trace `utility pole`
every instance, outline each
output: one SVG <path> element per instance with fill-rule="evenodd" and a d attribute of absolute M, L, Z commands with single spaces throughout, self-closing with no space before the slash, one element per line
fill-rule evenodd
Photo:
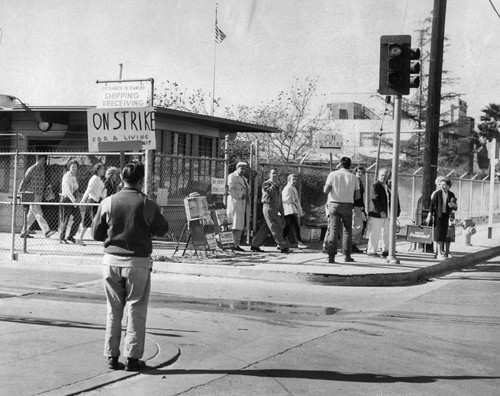
<path fill-rule="evenodd" d="M 422 208 L 427 211 L 430 206 L 431 193 L 436 189 L 434 183 L 437 176 L 438 160 L 438 154 L 440 114 L 441 87 L 442 77 L 443 52 L 446 9 L 447 0 L 434 0 L 434 5 L 432 26 L 428 94 L 426 126 L 424 142 L 423 173 L 422 198 Z"/>

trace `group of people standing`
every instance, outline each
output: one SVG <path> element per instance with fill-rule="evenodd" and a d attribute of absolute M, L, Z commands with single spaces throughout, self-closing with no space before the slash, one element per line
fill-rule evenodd
<path fill-rule="evenodd" d="M 70 160 L 67 165 L 67 172 L 63 175 L 61 183 L 61 197 L 60 202 L 69 205 L 62 205 L 61 221 L 59 225 L 60 243 L 65 244 L 69 242 L 84 245 L 83 239 L 87 230 L 91 227 L 92 219 L 98 207 L 90 205 L 82 207 L 70 205 L 80 203 L 95 204 L 118 191 L 121 182 L 118 168 L 111 166 L 107 168 L 101 163 L 94 164 L 93 174 L 83 195 L 79 191 L 79 184 L 77 178 L 79 163 L 75 160 Z M 46 173 L 45 168 L 47 155 L 37 155 L 35 164 L 28 169 L 19 187 L 19 193 L 30 192 L 34 193 L 33 202 L 29 207 L 27 218 L 21 232 L 21 237 L 30 237 L 29 231 L 33 223 L 37 221 L 44 236 L 48 239 L 57 232 L 51 229 L 43 214 L 41 206 L 38 202 L 42 202 L 46 189 Z M 73 217 L 73 222 L 68 232 L 67 228 L 71 217 Z M 78 240 L 74 238 L 81 226 L 81 232 Z"/>
<path fill-rule="evenodd" d="M 344 262 L 353 262 L 352 253 L 364 253 L 359 247 L 363 236 L 368 239 L 366 254 L 373 257 L 388 257 L 391 220 L 391 171 L 384 167 L 378 171 L 376 180 L 370 185 L 370 199 L 368 213 L 365 207 L 365 188 L 363 182 L 365 171 L 364 166 L 358 166 L 351 172 L 351 158 L 342 157 L 336 170 L 329 173 L 322 191 L 327 195 L 327 209 L 328 225 L 325 237 L 325 249 L 328 254 L 328 263 L 334 263 L 339 250 L 338 245 L 341 238 Z M 288 175 L 287 185 L 281 190 L 278 181 L 278 171 L 274 168 L 269 171 L 269 177 L 262 185 L 262 212 L 264 219 L 251 242 L 250 250 L 254 252 L 264 252 L 261 248 L 270 233 L 282 253 L 291 253 L 288 235 L 292 234 L 299 248 L 305 248 L 300 235 L 300 217 L 304 216 L 296 186 L 297 182 L 297 174 Z M 452 238 L 448 229 L 452 222 L 453 212 L 457 209 L 456 198 L 450 190 L 451 184 L 450 178 L 440 176 L 436 180 L 437 190 L 432 194 L 429 214 L 425 221 L 434 227 L 433 237 L 436 245 L 436 258 L 443 259 L 450 257 L 449 249 Z M 227 213 L 232 222 L 233 237 L 236 251 L 244 251 L 240 245 L 241 238 L 245 223 L 245 215 L 250 198 L 250 186 L 245 176 L 248 166 L 246 162 L 239 162 L 234 172 L 229 175 L 228 180 L 229 195 L 227 205 Z M 396 217 L 399 217 L 401 211 L 399 198 L 396 203 Z"/>
<path fill-rule="evenodd" d="M 105 198 L 117 192 L 120 184 L 120 179 L 119 170 L 115 167 L 109 167 L 106 169 L 102 163 L 98 163 L 93 166 L 93 174 L 88 183 L 85 191 L 83 195 L 79 192 L 79 187 L 76 175 L 78 168 L 78 162 L 74 160 L 67 163 L 68 171 L 63 175 L 61 186 L 61 203 L 78 203 L 95 204 L 100 202 Z M 63 244 L 70 242 L 85 246 L 83 239 L 88 228 L 91 228 L 92 220 L 98 208 L 94 205 L 83 206 L 83 217 L 80 206 L 62 205 L 62 216 L 60 228 L 60 243 Z M 68 234 L 67 227 L 71 216 L 73 216 L 73 223 Z M 81 232 L 78 241 L 74 238 L 77 233 L 81 225 Z"/>
<path fill-rule="evenodd" d="M 370 206 L 367 216 L 365 226 L 361 226 L 365 214 L 364 195 L 364 188 L 361 178 L 364 174 L 364 168 L 357 167 L 354 173 L 350 173 L 351 161 L 348 157 L 343 157 L 340 161 L 338 170 L 331 172 L 328 176 L 323 190 L 328 196 L 327 204 L 328 212 L 328 228 L 326 240 L 326 247 L 329 263 L 335 263 L 335 257 L 338 251 L 337 247 L 339 236 L 343 234 L 342 252 L 345 257 L 343 262 L 353 262 L 352 252 L 362 253 L 355 245 L 360 240 L 364 230 L 365 235 L 368 240 L 366 254 L 375 257 L 387 257 L 389 253 L 389 240 L 391 220 L 391 195 L 390 171 L 386 168 L 381 168 L 378 172 L 376 181 L 371 185 Z M 448 189 L 452 186 L 449 178 L 440 176 L 435 181 L 437 189 L 432 195 L 429 212 L 425 222 L 434 227 L 433 234 L 433 240 L 436 246 L 436 257 L 441 260 L 451 257 L 449 251 L 450 243 L 453 238 L 449 231 L 453 221 L 453 212 L 457 209 L 456 196 Z M 399 198 L 396 203 L 396 218 L 401 214 Z M 353 222 L 357 223 L 357 227 L 353 228 Z"/>
<path fill-rule="evenodd" d="M 278 180 L 278 170 L 274 168 L 269 171 L 269 178 L 263 183 L 261 201 L 264 220 L 252 239 L 250 250 L 254 252 L 264 252 L 261 248 L 270 233 L 273 237 L 281 253 L 291 253 L 289 237 L 298 242 L 298 248 L 306 248 L 302 241 L 300 231 L 299 220 L 303 213 L 296 187 L 297 175 L 293 174 L 288 175 L 287 185 L 281 190 Z M 228 191 L 227 214 L 232 223 L 232 228 L 235 251 L 245 251 L 240 245 L 242 233 L 245 223 L 245 215 L 250 198 L 250 189 L 249 184 L 244 174 L 248 167 L 247 162 L 238 162 L 235 171 L 228 176 Z M 283 220 L 279 215 L 283 215 Z"/>

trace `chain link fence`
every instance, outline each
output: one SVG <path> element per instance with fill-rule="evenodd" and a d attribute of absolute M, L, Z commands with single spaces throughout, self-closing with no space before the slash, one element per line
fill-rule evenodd
<path fill-rule="evenodd" d="M 117 153 L 102 153 L 96 156 L 85 153 L 0 153 L 0 251 L 19 254 L 28 253 L 54 255 L 102 255 L 102 247 L 100 242 L 93 241 L 88 228 L 81 225 L 86 212 L 94 210 L 98 204 L 80 202 L 76 205 L 61 202 L 61 182 L 69 162 L 74 160 L 79 164 L 76 175 L 79 195 L 83 195 L 94 172 L 96 164 L 103 164 L 106 170 L 115 169 L 119 172 L 120 168 L 130 160 L 146 160 L 141 153 L 134 153 L 123 156 Z M 224 179 L 225 160 L 220 158 L 191 157 L 156 154 L 150 160 L 151 177 L 148 195 L 157 202 L 170 225 L 170 232 L 164 237 L 154 239 L 153 256 L 167 256 L 176 248 L 183 248 L 189 234 L 184 232 L 186 224 L 184 199 L 192 193 L 206 196 L 210 209 L 224 208 L 223 194 L 212 194 L 212 183 L 214 179 Z M 328 166 L 291 165 L 262 163 L 255 169 L 249 169 L 247 176 L 252 187 L 252 197 L 249 240 L 262 220 L 261 191 L 262 182 L 267 179 L 271 168 L 277 168 L 279 181 L 282 187 L 286 184 L 288 175 L 294 173 L 298 175 L 298 188 L 305 215 L 302 219 L 302 224 L 319 226 L 326 223 L 324 183 L 330 170 Z M 457 197 L 458 202 L 457 219 L 487 217 L 490 213 L 489 203 L 491 185 L 489 179 L 480 180 L 466 176 L 459 178 L 451 178 L 453 184 L 451 189 Z M 421 222 L 418 216 L 422 182 L 421 174 L 399 174 L 399 196 L 401 207 L 400 224 L 404 225 Z M 14 201 L 12 191 L 17 191 L 28 168 L 35 164 L 37 155 L 47 155 L 44 190 L 41 199 L 35 199 L 31 194 L 23 194 Z M 366 204 L 370 203 L 370 187 L 375 179 L 373 166 L 368 168 L 364 179 Z M 492 214 L 500 213 L 499 183 L 495 181 L 494 188 Z M 69 219 L 63 236 L 61 226 L 66 214 Z M 68 244 L 60 243 L 61 239 L 71 240 Z M 27 232 L 23 232 L 26 224 Z"/>
<path fill-rule="evenodd" d="M 63 176 L 68 170 L 68 164 L 75 160 L 78 165 L 76 175 L 78 186 L 77 197 L 83 196 L 98 164 L 103 164 L 106 170 L 106 185 L 119 186 L 120 180 L 112 176 L 120 173 L 120 167 L 132 160 L 146 160 L 141 153 L 133 153 L 122 156 L 116 153 L 103 153 L 99 155 L 81 153 L 25 152 L 27 153 L 0 153 L 0 168 L 3 183 L 0 183 L 0 251 L 12 251 L 18 253 L 85 255 L 102 255 L 102 244 L 92 239 L 89 226 L 84 220 L 92 217 L 99 203 L 78 202 L 77 204 L 62 202 L 61 185 Z M 161 256 L 167 254 L 166 250 L 173 249 L 179 244 L 186 241 L 187 233 L 181 238 L 186 221 L 184 198 L 195 192 L 205 197 L 212 208 L 223 208 L 223 195 L 212 195 L 211 188 L 213 178 L 224 179 L 224 159 L 218 159 L 162 155 L 158 154 L 151 159 L 151 182 L 148 195 L 157 202 L 170 225 L 170 232 L 164 237 L 154 239 L 153 255 Z M 48 156 L 45 165 L 45 179 L 42 196 L 36 196 L 28 192 L 16 194 L 16 201 L 11 191 L 18 191 L 28 169 L 35 164 L 37 155 Z"/>
<path fill-rule="evenodd" d="M 281 187 L 286 186 L 288 174 L 294 173 L 298 175 L 298 189 L 305 215 L 301 222 L 308 224 L 319 224 L 327 222 L 325 206 L 327 197 L 323 193 L 323 187 L 330 170 L 328 166 L 320 166 L 261 163 L 256 178 L 260 187 L 263 181 L 269 177 L 269 171 L 273 168 L 278 169 L 278 179 Z M 489 213 L 489 200 L 491 184 L 489 178 L 479 180 L 475 177 L 471 179 L 469 174 L 459 178 L 451 177 L 452 185 L 451 190 L 455 193 L 458 202 L 457 219 L 488 217 Z M 412 174 L 398 174 L 398 191 L 401 209 L 399 220 L 401 225 L 405 225 L 420 222 L 422 181 L 422 174 L 418 172 Z M 366 173 L 362 179 L 365 189 L 365 205 L 368 209 L 371 199 L 371 185 L 377 180 L 373 166 L 365 167 Z M 492 213 L 496 214 L 500 213 L 500 182 L 494 181 Z M 254 206 L 259 213 L 260 198 Z"/>

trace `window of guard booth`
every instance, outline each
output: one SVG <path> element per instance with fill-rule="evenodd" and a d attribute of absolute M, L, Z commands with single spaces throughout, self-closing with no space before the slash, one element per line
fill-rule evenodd
<path fill-rule="evenodd" d="M 203 136 L 199 136 L 198 156 L 203 157 L 212 157 L 216 154 L 214 153 L 213 152 L 213 138 L 211 137 Z"/>
<path fill-rule="evenodd" d="M 188 138 L 187 134 L 183 133 L 174 133 L 171 140 L 171 153 L 178 155 L 189 155 L 190 151 L 188 145 Z"/>

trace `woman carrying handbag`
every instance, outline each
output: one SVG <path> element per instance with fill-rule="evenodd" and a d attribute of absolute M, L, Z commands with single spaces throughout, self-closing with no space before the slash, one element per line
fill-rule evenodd
<path fill-rule="evenodd" d="M 434 240 L 437 250 L 437 259 L 442 260 L 450 257 L 449 252 L 451 239 L 448 234 L 448 229 L 452 216 L 452 212 L 457 209 L 456 197 L 453 192 L 450 191 L 451 181 L 448 177 L 439 176 L 436 180 L 436 186 L 439 188 L 432 194 L 430 207 L 426 222 L 428 225 L 433 224 L 434 230 Z"/>

